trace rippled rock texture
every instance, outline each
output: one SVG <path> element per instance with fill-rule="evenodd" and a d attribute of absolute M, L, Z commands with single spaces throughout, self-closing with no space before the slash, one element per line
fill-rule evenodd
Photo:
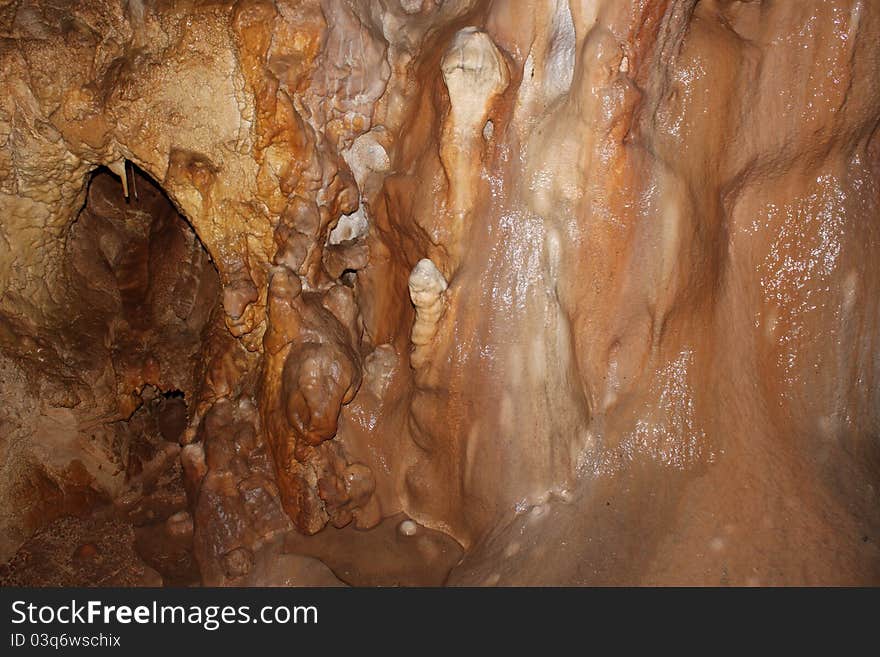
<path fill-rule="evenodd" d="M 6 581 L 62 581 L 27 571 L 27 549 L 58 543 L 40 537 L 86 535 L 58 564 L 98 551 L 97 527 L 125 525 L 134 545 L 126 582 L 240 584 L 880 584 L 880 212 L 880 7 L 866 0 L 253 0 L 205 2 L 149 0 L 0 0 L 0 550 Z M 63 564 L 82 581 L 101 584 L 100 568 L 89 575 Z"/>

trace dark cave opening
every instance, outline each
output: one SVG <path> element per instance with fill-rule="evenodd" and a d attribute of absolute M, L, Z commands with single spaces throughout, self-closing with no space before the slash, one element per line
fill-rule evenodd
<path fill-rule="evenodd" d="M 191 411 L 188 402 L 197 392 L 196 381 L 206 335 L 217 316 L 220 288 L 218 272 L 189 221 L 180 213 L 160 185 L 133 164 L 125 165 L 125 184 L 110 168 L 98 167 L 89 177 L 85 203 L 67 231 L 64 259 L 68 303 L 56 334 L 70 367 L 82 373 L 83 381 L 100 380 L 93 408 L 74 408 L 74 420 L 80 421 L 77 414 L 106 416 L 110 421 L 99 430 L 92 430 L 80 460 L 87 463 L 81 470 L 113 473 L 103 487 L 81 474 L 79 485 L 97 489 L 90 502 L 73 507 L 63 502 L 72 483 L 51 473 L 46 475 L 57 495 L 35 515 L 35 533 L 0 571 L 0 582 L 24 585 L 190 584 L 199 582 L 198 569 L 192 556 L 192 523 L 179 454 Z"/>

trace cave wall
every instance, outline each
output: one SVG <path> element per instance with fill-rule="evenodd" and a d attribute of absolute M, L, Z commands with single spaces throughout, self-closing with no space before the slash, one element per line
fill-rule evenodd
<path fill-rule="evenodd" d="M 61 516 L 84 514 L 99 506 L 144 492 L 144 471 L 151 463 L 178 457 L 178 441 L 187 423 L 185 393 L 195 394 L 201 387 L 203 345 L 211 322 L 217 323 L 218 275 L 195 233 L 158 187 L 140 173 L 126 170 L 129 198 L 119 178 L 105 168 L 89 176 L 85 202 L 64 233 L 58 284 L 50 291 L 59 305 L 49 322 L 35 325 L 34 318 L 20 312 L 3 315 L 2 361 L 8 376 L 4 378 L 3 495 L 3 553 L 8 557 L 34 530 Z M 155 450 L 143 443 L 148 431 L 167 437 L 167 448 Z M 152 402 L 169 410 L 144 424 L 145 414 Z"/>
<path fill-rule="evenodd" d="M 470 553 L 452 577 L 458 583 L 863 581 L 877 576 L 878 305 L 877 224 L 880 11 L 862 0 L 805 1 L 647 0 L 411 1 L 49 2 L 1 1 L 0 212 L 0 324 L 3 328 L 3 463 L 8 473 L 24 472 L 24 455 L 69 433 L 131 415 L 143 384 L 191 390 L 180 455 L 195 516 L 196 552 L 207 583 L 239 583 L 241 560 L 286 531 L 318 532 L 328 524 L 369 529 L 398 511 L 453 537 Z M 198 356 L 184 376 L 157 344 L 91 357 L 99 334 L 74 314 L 102 302 L 82 295 L 89 287 L 112 288 L 75 264 L 98 256 L 76 248 L 92 172 L 101 165 L 126 176 L 130 161 L 152 179 L 194 231 L 181 276 L 204 266 L 201 244 L 219 274 L 221 314 L 209 313 L 210 284 L 177 319 L 199 333 Z M 34 528 L 19 505 L 4 503 L 9 552 Z M 142 267 L 116 210 L 108 234 L 90 241 L 97 250 L 114 241 Z M 88 468 L 60 488 L 120 493 Z M 548 542 L 567 546 L 556 560 L 539 559 Z M 27 499 L 30 482 L 4 492 L 3 500 Z M 125 314 L 123 293 L 106 313 Z"/>

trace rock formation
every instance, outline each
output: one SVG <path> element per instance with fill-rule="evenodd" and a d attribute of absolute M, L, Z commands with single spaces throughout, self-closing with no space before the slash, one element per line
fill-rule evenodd
<path fill-rule="evenodd" d="M 863 0 L 255 0 L 161 2 L 157 0 L 0 0 L 0 486 L 0 580 L 19 583 L 278 585 L 340 584 L 880 584 L 880 163 L 880 6 Z M 52 573 L 25 556 L 54 553 Z M 106 546 L 107 531 L 126 537 L 128 548 Z"/>

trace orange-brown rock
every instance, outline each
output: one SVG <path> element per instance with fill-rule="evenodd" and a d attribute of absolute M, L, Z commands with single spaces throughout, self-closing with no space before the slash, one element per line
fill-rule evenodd
<path fill-rule="evenodd" d="M 880 581 L 880 365 L 874 353 L 878 338 L 880 126 L 880 7 L 863 0 L 405 0 L 233 0 L 207 3 L 106 0 L 59 3 L 0 0 L 0 463 L 0 557 L 7 560 L 37 531 L 64 514 L 121 513 L 146 561 L 169 582 L 187 582 L 196 566 L 205 584 L 451 583 L 456 584 L 873 584 Z M 402 564 L 368 563 L 362 544 L 400 557 Z"/>

